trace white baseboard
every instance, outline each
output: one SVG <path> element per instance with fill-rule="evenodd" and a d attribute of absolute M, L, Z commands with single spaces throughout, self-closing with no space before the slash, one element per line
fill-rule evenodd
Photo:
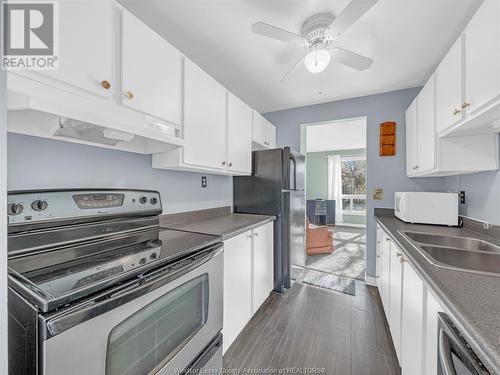
<path fill-rule="evenodd" d="M 366 276 L 365 279 L 365 284 L 371 286 L 377 287 L 377 285 L 376 278 L 374 277 L 370 277 Z"/>

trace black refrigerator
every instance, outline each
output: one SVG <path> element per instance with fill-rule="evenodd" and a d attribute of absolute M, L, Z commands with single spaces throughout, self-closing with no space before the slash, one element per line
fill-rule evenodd
<path fill-rule="evenodd" d="M 239 213 L 274 215 L 278 218 L 274 223 L 274 290 L 281 293 L 289 289 L 296 273 L 305 266 L 305 156 L 289 148 L 289 147 L 252 152 L 252 176 L 233 177 L 233 190 L 234 212 Z"/>

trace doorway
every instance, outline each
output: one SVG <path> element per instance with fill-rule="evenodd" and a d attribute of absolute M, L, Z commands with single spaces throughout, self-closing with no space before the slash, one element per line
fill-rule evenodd
<path fill-rule="evenodd" d="M 365 280 L 366 264 L 366 194 L 367 165 L 366 153 L 366 117 L 302 125 L 301 149 L 306 156 L 306 199 L 307 215 L 306 268 L 361 280 Z"/>

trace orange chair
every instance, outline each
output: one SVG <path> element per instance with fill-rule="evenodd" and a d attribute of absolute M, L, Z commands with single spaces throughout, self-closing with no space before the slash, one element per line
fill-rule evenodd
<path fill-rule="evenodd" d="M 306 255 L 325 254 L 334 252 L 333 241 L 333 234 L 331 230 L 326 226 L 318 226 L 311 224 L 307 220 L 306 243 Z"/>

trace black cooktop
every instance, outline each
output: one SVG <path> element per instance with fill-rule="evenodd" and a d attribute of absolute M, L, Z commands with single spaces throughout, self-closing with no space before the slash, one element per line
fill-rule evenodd
<path fill-rule="evenodd" d="M 218 236 L 173 230 L 163 229 L 157 229 L 134 234 L 105 242 L 99 241 L 57 248 L 9 259 L 10 285 L 44 312 L 102 290 L 122 280 L 128 280 L 151 270 L 195 253 L 221 241 Z"/>

